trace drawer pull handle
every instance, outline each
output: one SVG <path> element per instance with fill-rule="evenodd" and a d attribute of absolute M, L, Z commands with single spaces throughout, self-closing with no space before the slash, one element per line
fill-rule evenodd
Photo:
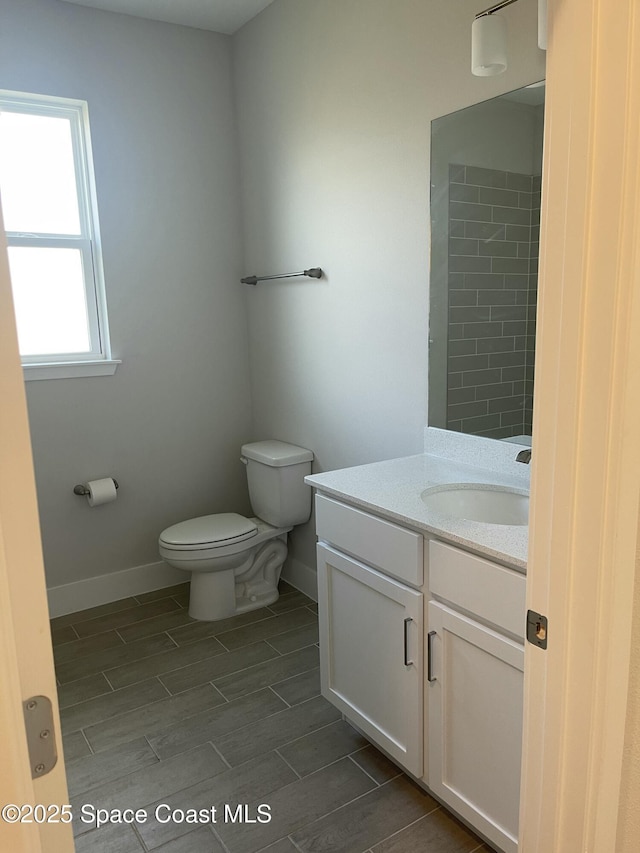
<path fill-rule="evenodd" d="M 432 641 L 437 632 L 435 631 L 429 631 L 427 638 L 427 676 L 428 682 L 433 682 L 437 680 L 432 673 L 432 663 L 433 659 L 432 646 Z"/>
<path fill-rule="evenodd" d="M 404 618 L 404 663 L 405 667 L 413 666 L 413 661 L 408 660 L 408 625 L 414 620 L 411 618 Z"/>

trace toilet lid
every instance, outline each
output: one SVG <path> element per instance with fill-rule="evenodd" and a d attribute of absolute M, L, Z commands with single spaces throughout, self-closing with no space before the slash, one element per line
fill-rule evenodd
<path fill-rule="evenodd" d="M 191 519 L 174 525 L 164 530 L 160 536 L 160 541 L 164 544 L 177 549 L 202 549 L 212 547 L 221 547 L 249 539 L 257 534 L 257 526 L 253 521 L 235 513 L 220 513 Z"/>

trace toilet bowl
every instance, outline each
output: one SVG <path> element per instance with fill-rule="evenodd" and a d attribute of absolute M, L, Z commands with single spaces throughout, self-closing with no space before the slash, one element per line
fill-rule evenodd
<path fill-rule="evenodd" d="M 272 440 L 243 445 L 241 458 L 247 467 L 250 499 L 256 516 L 248 518 L 235 513 L 222 513 L 203 516 L 175 524 L 163 531 L 159 538 L 159 554 L 169 565 L 191 573 L 189 613 L 192 618 L 205 621 L 219 620 L 274 603 L 278 598 L 278 583 L 287 552 L 287 535 L 293 526 L 309 519 L 311 508 L 311 489 L 304 484 L 304 476 L 311 472 L 312 453 L 306 449 L 278 441 Z"/>

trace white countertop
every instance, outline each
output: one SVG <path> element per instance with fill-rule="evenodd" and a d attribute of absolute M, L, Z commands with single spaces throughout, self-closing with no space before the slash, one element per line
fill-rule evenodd
<path fill-rule="evenodd" d="M 421 500 L 421 492 L 431 486 L 452 483 L 487 483 L 528 489 L 528 466 L 517 465 L 513 472 L 481 467 L 426 453 L 308 476 L 305 482 L 325 494 L 345 501 L 360 508 L 368 510 L 416 530 L 431 533 L 442 539 L 526 572 L 529 527 L 481 523 L 451 517 L 429 510 Z"/>

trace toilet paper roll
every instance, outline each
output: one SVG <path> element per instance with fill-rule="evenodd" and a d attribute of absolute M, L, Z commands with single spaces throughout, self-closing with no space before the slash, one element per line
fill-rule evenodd
<path fill-rule="evenodd" d="M 103 478 L 86 482 L 86 487 L 88 491 L 87 498 L 88 504 L 92 507 L 115 501 L 117 496 L 116 486 L 113 478 Z"/>

